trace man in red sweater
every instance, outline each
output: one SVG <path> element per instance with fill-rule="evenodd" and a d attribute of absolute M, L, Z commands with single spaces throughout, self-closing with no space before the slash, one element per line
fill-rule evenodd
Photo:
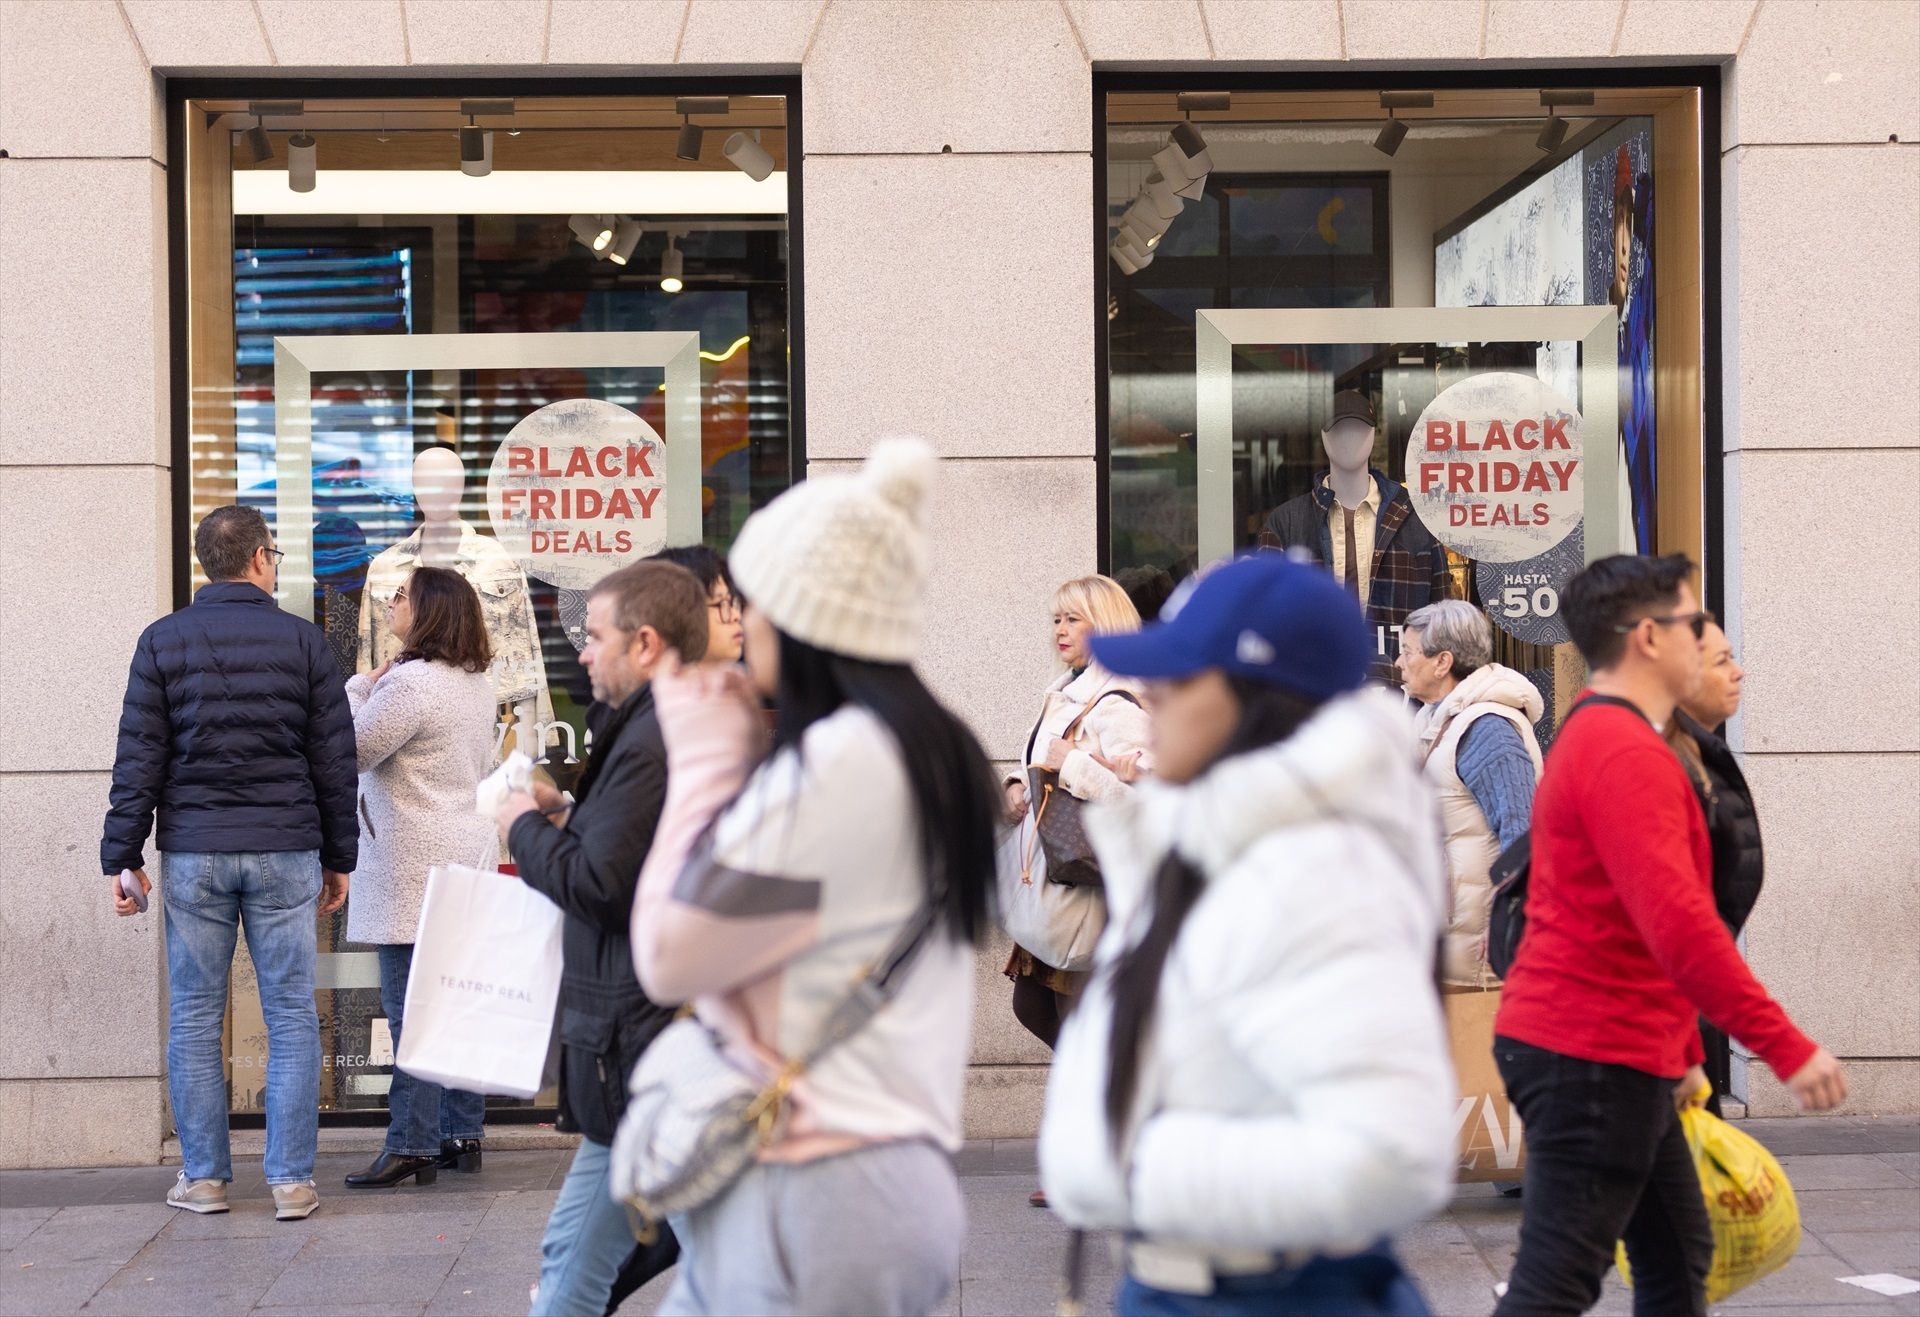
<path fill-rule="evenodd" d="M 1840 1062 L 1801 1033 L 1750 972 L 1715 909 L 1706 823 L 1683 768 L 1658 732 L 1701 678 L 1698 634 L 1705 622 L 1689 584 L 1693 564 L 1676 556 L 1604 558 L 1573 578 L 1562 596 L 1562 613 L 1593 678 L 1555 741 L 1534 800 L 1527 923 L 1496 1022 L 1495 1059 L 1526 1132 L 1525 1207 L 1518 1254 L 1498 1316 L 1583 1313 L 1596 1302 L 1617 1240 L 1624 1239 L 1635 1278 L 1635 1313 L 1705 1314 L 1705 1281 L 1714 1249 L 1700 1186 L 1676 1113 L 1703 1083 L 1700 1014 L 1758 1054 L 1791 1088 L 1803 1109 L 1824 1111 L 1845 1099 Z"/>

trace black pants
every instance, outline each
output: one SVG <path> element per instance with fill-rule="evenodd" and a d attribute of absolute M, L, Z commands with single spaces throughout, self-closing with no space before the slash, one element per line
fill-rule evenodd
<path fill-rule="evenodd" d="M 625 1300 L 653 1279 L 677 1263 L 680 1252 L 678 1241 L 664 1221 L 659 1224 L 657 1239 L 651 1244 L 637 1244 L 622 1266 L 613 1284 L 606 1312 L 611 1317 Z"/>
<path fill-rule="evenodd" d="M 1072 998 L 1059 993 L 1030 975 L 1015 978 L 1012 1002 L 1013 1010 L 1018 1022 L 1051 1049 L 1055 1047 L 1062 1024 L 1072 1005 Z"/>
<path fill-rule="evenodd" d="M 1494 1055 L 1510 1099 L 1521 1116 L 1528 1148 L 1519 1252 L 1495 1317 L 1532 1317 L 1583 1313 L 1598 1301 L 1605 1272 L 1614 1260 L 1616 1240 L 1624 1240 L 1633 1274 L 1636 1317 L 1705 1317 L 1705 1279 L 1712 1262 L 1713 1240 L 1698 1178 L 1672 1102 L 1673 1081 L 1626 1067 L 1576 1059 L 1497 1036 Z"/>
<path fill-rule="evenodd" d="M 1708 1110 L 1716 1116 L 1722 1116 L 1721 1103 L 1723 1096 L 1730 1096 L 1731 1051 L 1729 1037 L 1701 1017 L 1700 1028 L 1704 1051 L 1703 1070 L 1713 1090 L 1707 1104 Z"/>

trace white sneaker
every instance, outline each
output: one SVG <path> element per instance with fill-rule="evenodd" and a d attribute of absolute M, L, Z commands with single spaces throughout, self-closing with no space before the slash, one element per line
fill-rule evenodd
<path fill-rule="evenodd" d="M 282 1221 L 303 1219 L 311 1215 L 320 1203 L 312 1181 L 305 1182 L 273 1185 L 272 1192 L 276 1207 L 276 1219 Z"/>
<path fill-rule="evenodd" d="M 166 1197 L 166 1202 L 170 1206 L 202 1214 L 216 1214 L 229 1212 L 226 1182 L 216 1179 L 189 1180 L 185 1172 L 181 1171 Z"/>

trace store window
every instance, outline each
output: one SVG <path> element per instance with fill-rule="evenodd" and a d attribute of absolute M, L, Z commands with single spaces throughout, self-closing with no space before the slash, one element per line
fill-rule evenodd
<path fill-rule="evenodd" d="M 201 583 L 189 547 L 192 527 L 211 507 L 238 502 L 262 509 L 283 552 L 279 604 L 321 626 L 343 676 L 377 667 L 397 651 L 386 608 L 415 564 L 453 566 L 479 590 L 496 654 L 497 754 L 525 749 L 564 787 L 576 778 L 589 746 L 590 686 L 579 663 L 587 589 L 605 572 L 668 546 L 702 542 L 724 553 L 747 516 L 789 485 L 801 461 L 790 394 L 789 89 L 758 84 L 733 94 L 283 99 L 186 95 L 174 103 L 185 233 L 182 340 L 187 366 L 177 458 L 186 473 L 175 528 L 181 595 Z M 373 949 L 346 941 L 344 914 L 322 919 L 319 1005 L 324 1036 L 323 1110 L 381 1109 L 393 1065 Z M 243 949 L 236 967 L 230 1055 L 233 1109 L 260 1110 L 266 1033 Z"/>
<path fill-rule="evenodd" d="M 1412 610 L 1441 597 L 1470 599 L 1489 613 L 1498 660 L 1528 675 L 1544 696 L 1543 744 L 1582 678 L 1557 607 L 1560 587 L 1585 562 L 1610 551 L 1682 551 L 1703 558 L 1701 90 L 1699 86 L 1187 91 L 1129 89 L 1118 78 L 1101 89 L 1105 115 L 1107 560 L 1121 581 L 1150 599 L 1206 562 L 1256 547 L 1295 551 L 1331 569 L 1361 599 L 1376 633 L 1376 678 L 1395 685 L 1400 625 Z"/>

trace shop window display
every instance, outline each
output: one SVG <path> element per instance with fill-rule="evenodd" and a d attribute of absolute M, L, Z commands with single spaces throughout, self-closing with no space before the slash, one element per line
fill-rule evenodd
<path fill-rule="evenodd" d="M 1543 745 L 1578 687 L 1581 668 L 1557 616 L 1559 587 L 1590 558 L 1611 551 L 1702 551 L 1700 88 L 1261 91 L 1133 90 L 1116 74 L 1102 91 L 1106 125 L 1106 559 L 1122 580 L 1178 579 L 1226 554 L 1262 547 L 1307 556 L 1338 575 L 1364 606 L 1379 638 L 1375 677 L 1390 686 L 1404 617 L 1437 597 L 1467 598 L 1486 610 L 1496 632 L 1496 660 L 1527 674 L 1544 694 Z M 1526 308 L 1564 308 L 1551 323 Z"/>
<path fill-rule="evenodd" d="M 185 234 L 186 488 L 175 550 L 182 600 L 198 584 L 187 536 L 208 509 L 233 501 L 260 507 L 284 550 L 279 604 L 321 625 L 344 677 L 394 657 L 386 605 L 415 565 L 459 570 L 480 593 L 493 647 L 497 754 L 523 748 L 568 786 L 590 745 L 590 688 L 579 662 L 587 588 L 604 572 L 672 544 L 703 542 L 724 552 L 747 515 L 787 486 L 799 464 L 789 392 L 788 89 L 765 84 L 729 95 L 255 100 L 239 96 L 178 99 Z M 329 1111 L 381 1110 L 392 1066 L 373 949 L 346 942 L 344 912 L 321 927 L 322 1106 Z M 233 1109 L 259 1110 L 266 1042 L 244 950 L 236 967 L 231 1049 Z"/>

